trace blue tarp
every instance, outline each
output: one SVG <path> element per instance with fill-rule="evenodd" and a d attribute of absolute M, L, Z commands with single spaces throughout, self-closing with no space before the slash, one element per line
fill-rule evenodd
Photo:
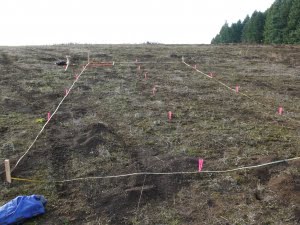
<path fill-rule="evenodd" d="M 47 200 L 43 197 L 45 196 L 37 195 L 33 195 L 29 196 L 19 196 L 0 207 L 0 225 L 5 225 L 16 224 L 33 217 L 45 213 L 45 206 L 47 202 Z"/>

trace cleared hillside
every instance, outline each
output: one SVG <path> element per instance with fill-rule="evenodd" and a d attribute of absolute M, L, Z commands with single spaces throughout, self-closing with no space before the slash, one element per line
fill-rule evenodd
<path fill-rule="evenodd" d="M 61 183 L 51 182 L 82 177 L 105 176 L 143 172 L 198 172 L 198 158 L 204 158 L 203 171 L 220 171 L 270 162 L 300 156 L 300 46 L 180 45 L 66 45 L 61 46 L 21 47 L 0 47 L 0 88 L 1 92 L 0 107 L 0 161 L 9 158 L 13 167 L 30 145 L 43 125 L 35 120 L 47 117 L 47 112 L 53 112 L 74 80 L 74 76 L 79 73 L 87 62 L 87 52 L 91 53 L 89 58 L 98 62 L 115 62 L 113 67 L 87 67 L 72 90 L 35 144 L 13 172 L 14 177 L 48 181 L 44 183 L 14 181 L 10 184 L 0 182 L 0 205 L 19 195 L 42 194 L 48 199 L 47 213 L 25 224 L 234 224 L 298 224 L 300 220 L 300 161 L 296 160 L 253 169 L 226 173 L 211 173 L 160 175 L 140 175 L 125 177 L 101 179 L 92 179 Z M 63 57 L 70 54 L 73 65 L 66 72 L 54 63 Z M 214 73 L 212 79 L 183 64 L 182 55 L 187 63 L 206 73 Z M 238 84 L 240 93 L 236 93 L 218 83 L 223 83 L 234 89 Z M 277 112 L 279 106 L 283 106 L 284 114 L 279 116 Z M 173 118 L 170 122 L 167 117 L 168 110 L 173 112 Z M 152 89 L 156 84 L 157 92 L 153 96 Z"/>

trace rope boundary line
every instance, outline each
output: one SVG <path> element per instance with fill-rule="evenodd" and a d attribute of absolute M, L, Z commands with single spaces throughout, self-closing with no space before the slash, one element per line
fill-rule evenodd
<path fill-rule="evenodd" d="M 215 81 L 225 87 L 231 91 L 236 93 L 235 89 L 232 88 L 224 83 L 213 77 L 212 77 L 196 68 L 187 63 L 182 59 L 182 63 L 189 67 L 193 68 L 193 69 L 199 73 L 200 73 L 205 76 Z M 237 94 L 239 94 L 245 97 L 246 97 L 256 103 L 264 107 L 265 108 L 269 108 L 269 105 L 264 104 L 260 102 L 248 95 L 242 92 L 238 92 Z M 285 115 L 281 115 L 288 120 L 295 122 L 300 123 L 300 121 L 286 116 Z M 271 115 L 271 114 L 264 112 L 263 113 L 269 116 Z"/>
<path fill-rule="evenodd" d="M 29 179 L 23 178 L 11 177 L 12 180 L 28 182 L 35 183 L 65 183 L 78 181 L 91 180 L 104 179 L 119 178 L 135 176 L 146 175 L 187 175 L 191 174 L 212 173 L 216 173 L 214 174 L 223 173 L 228 173 L 237 171 L 241 170 L 245 170 L 254 169 L 267 166 L 281 163 L 286 162 L 298 160 L 300 159 L 300 157 L 295 157 L 293 158 L 285 159 L 261 164 L 257 165 L 240 167 L 232 169 L 224 170 L 218 170 L 212 171 L 214 170 L 200 171 L 202 172 L 196 171 L 189 171 L 167 172 L 140 172 L 125 174 L 114 175 L 102 176 L 87 177 L 77 178 L 62 180 L 52 181 Z"/>
<path fill-rule="evenodd" d="M 77 77 L 74 81 L 66 95 L 64 95 L 64 96 L 58 105 L 53 113 L 50 117 L 46 122 L 32 143 L 22 156 L 19 159 L 14 166 L 11 171 L 12 172 L 15 170 L 21 161 L 28 153 L 33 146 L 48 124 L 52 118 L 56 113 L 65 99 L 69 94 L 72 89 L 79 79 L 80 77 L 87 68 L 89 66 L 90 62 L 88 62 L 83 68 L 79 75 Z M 163 173 L 159 173 L 143 172 L 145 173 L 140 173 L 126 174 L 113 176 L 103 177 L 98 177 L 103 179 L 105 178 L 109 178 L 120 177 L 138 175 L 162 175 L 183 174 L 188 174 L 199 173 L 197 172 L 185 172 Z M 185 65 L 194 69 L 198 72 L 213 80 L 217 82 L 228 89 L 234 92 L 236 91 L 230 87 L 217 79 L 210 76 L 186 63 L 183 59 L 182 61 Z M 236 169 L 221 171 L 201 171 L 204 173 L 219 173 L 230 172 L 238 170 L 241 168 Z M 259 102 L 246 94 L 242 93 L 238 93 L 248 98 L 265 107 L 266 107 L 264 104 Z M 119 62 L 119 64 L 124 63 L 130 63 L 141 64 L 148 63 L 146 62 Z M 58 181 L 53 181 L 56 182 L 64 182 L 73 181 L 74 179 L 70 179 L 72 180 Z M 300 122 L 300 121 L 287 117 L 284 117 L 293 121 Z M 76 179 L 74 180 L 83 179 L 89 179 L 94 177 L 86 178 L 74 178 Z M 248 167 L 246 167 L 242 168 L 241 169 L 254 168 L 256 168 L 252 166 Z M 154 63 L 159 64 L 159 62 L 148 62 L 150 65 L 150 63 Z M 167 63 L 179 63 L 177 62 L 164 62 Z M 21 178 L 12 178 L 15 179 L 23 179 Z M 297 159 L 300 157 L 297 157 L 293 159 Z M 287 160 L 282 160 L 285 161 L 289 161 L 289 159 Z M 41 182 L 39 181 L 35 180 L 37 181 L 35 182 Z M 116 64 L 118 63 L 117 61 Z"/>
<path fill-rule="evenodd" d="M 88 62 L 83 68 L 79 75 L 77 77 L 73 82 L 68 91 L 64 96 L 54 111 L 51 115 L 50 117 L 43 126 L 37 135 L 34 140 L 25 152 L 18 160 L 15 165 L 11 170 L 12 173 L 15 169 L 16 169 L 18 165 L 21 161 L 28 153 L 38 139 L 40 135 L 41 135 L 45 128 L 51 120 L 54 115 L 55 115 L 62 104 L 73 88 L 74 86 L 77 82 L 82 74 L 86 69 L 89 64 Z"/>

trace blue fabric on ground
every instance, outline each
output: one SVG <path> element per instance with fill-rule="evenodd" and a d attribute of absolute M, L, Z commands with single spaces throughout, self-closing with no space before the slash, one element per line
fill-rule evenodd
<path fill-rule="evenodd" d="M 45 196 L 37 195 L 32 195 L 30 196 L 19 196 L 0 207 L 0 225 L 6 225 L 15 224 L 38 215 L 46 213 L 45 212 L 45 206 L 47 202 L 47 200 L 43 197 Z"/>

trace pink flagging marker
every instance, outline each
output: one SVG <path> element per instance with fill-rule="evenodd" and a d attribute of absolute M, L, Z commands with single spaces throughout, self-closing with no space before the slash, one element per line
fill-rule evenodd
<path fill-rule="evenodd" d="M 172 116 L 173 114 L 170 110 L 168 113 L 168 120 L 171 121 L 172 120 Z"/>
<path fill-rule="evenodd" d="M 48 112 L 47 116 L 47 120 L 48 122 L 51 118 L 51 114 L 52 113 Z"/>
<path fill-rule="evenodd" d="M 214 77 L 212 76 L 214 76 L 212 72 L 211 73 L 210 71 L 208 75 L 212 78 Z"/>
<path fill-rule="evenodd" d="M 198 171 L 201 172 L 203 167 L 203 164 L 204 160 L 203 159 L 199 159 L 198 162 Z"/>
<path fill-rule="evenodd" d="M 239 87 L 240 86 L 236 85 L 235 90 L 236 93 L 239 93 Z"/>
<path fill-rule="evenodd" d="M 65 89 L 65 96 L 67 96 L 69 92 L 69 89 Z"/>
<path fill-rule="evenodd" d="M 281 105 L 278 109 L 278 114 L 281 115 L 283 114 L 283 110 L 284 111 L 282 106 Z"/>

